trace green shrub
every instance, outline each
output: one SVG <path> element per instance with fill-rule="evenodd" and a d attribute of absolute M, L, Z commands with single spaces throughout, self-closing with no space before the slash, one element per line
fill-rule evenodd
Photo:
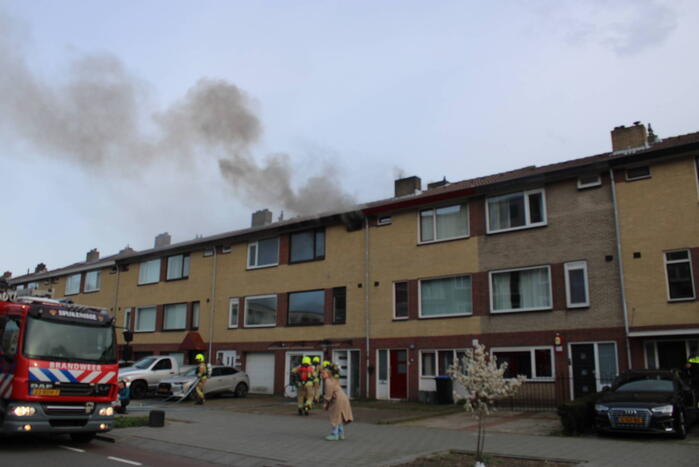
<path fill-rule="evenodd" d="M 565 402 L 559 405 L 557 411 L 560 418 L 564 433 L 570 435 L 577 435 L 591 433 L 594 428 L 594 418 L 595 416 L 594 407 L 600 393 L 594 393 L 579 398 L 572 401 Z"/>
<path fill-rule="evenodd" d="M 126 428 L 131 427 L 144 426 L 148 425 L 148 416 L 115 416 L 114 427 L 117 428 Z"/>

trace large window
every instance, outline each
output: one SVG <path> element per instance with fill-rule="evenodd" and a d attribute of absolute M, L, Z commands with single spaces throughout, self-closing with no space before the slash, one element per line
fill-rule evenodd
<path fill-rule="evenodd" d="M 554 377 L 553 360 L 552 347 L 532 347 L 530 348 L 493 348 L 492 353 L 497 359 L 498 366 L 505 361 L 508 365 L 504 376 L 510 378 L 519 375 L 525 375 L 529 379 L 550 379 Z"/>
<path fill-rule="evenodd" d="M 137 308 L 136 315 L 135 332 L 150 332 L 155 331 L 156 327 L 156 320 L 157 310 L 155 306 L 145 307 Z"/>
<path fill-rule="evenodd" d="M 459 276 L 455 277 L 425 280 L 420 280 L 420 317 L 424 318 L 463 315 L 469 315 L 472 313 L 471 286 L 471 280 L 470 276 Z"/>
<path fill-rule="evenodd" d="M 456 205 L 424 210 L 420 211 L 420 242 L 423 243 L 465 237 L 469 235 L 468 209 L 467 204 Z"/>
<path fill-rule="evenodd" d="M 253 268 L 271 266 L 277 265 L 279 260 L 279 239 L 275 237 L 276 238 L 267 239 L 251 242 L 248 245 L 248 267 Z"/>
<path fill-rule="evenodd" d="M 325 292 L 321 290 L 303 292 L 289 293 L 288 316 L 288 325 L 315 325 L 324 323 L 324 312 Z"/>
<path fill-rule="evenodd" d="M 79 273 L 68 276 L 66 281 L 65 294 L 66 295 L 76 294 L 80 292 L 81 274 Z"/>
<path fill-rule="evenodd" d="M 197 301 L 192 303 L 191 324 L 190 328 L 194 330 L 198 329 L 199 327 L 200 315 L 200 303 L 201 302 Z"/>
<path fill-rule="evenodd" d="M 264 295 L 262 296 L 256 296 L 245 298 L 245 327 L 265 327 L 276 326 L 277 318 L 277 295 Z"/>
<path fill-rule="evenodd" d="M 589 306 L 588 278 L 587 275 L 587 261 L 568 262 L 564 266 L 565 272 L 566 294 L 567 304 L 568 308 L 583 307 Z"/>
<path fill-rule="evenodd" d="M 239 306 L 239 298 L 230 298 L 229 303 L 229 321 L 228 328 L 238 328 Z"/>
<path fill-rule="evenodd" d="M 184 302 L 179 304 L 169 304 L 164 306 L 164 311 L 163 330 L 182 330 L 186 328 L 187 306 Z"/>
<path fill-rule="evenodd" d="M 394 319 L 406 319 L 409 317 L 408 300 L 408 282 L 395 282 L 394 285 Z"/>
<path fill-rule="evenodd" d="M 487 199 L 487 233 L 493 233 L 528 228 L 546 225 L 545 193 L 543 189 L 538 189 L 496 196 Z"/>
<path fill-rule="evenodd" d="M 665 253 L 665 263 L 668 285 L 668 296 L 670 301 L 681 300 L 689 300 L 695 298 L 691 259 L 689 250 L 680 250 Z"/>
<path fill-rule="evenodd" d="M 100 290 L 101 271 L 97 270 L 98 271 L 90 271 L 86 273 L 86 276 L 84 290 L 86 292 L 94 292 Z"/>
<path fill-rule="evenodd" d="M 552 303 L 550 273 L 550 266 L 538 267 L 490 272 L 491 288 L 491 313 L 543 310 L 552 309 Z"/>
<path fill-rule="evenodd" d="M 466 351 L 458 349 L 443 349 L 441 350 L 424 350 L 420 352 L 420 373 L 421 377 L 432 377 L 440 375 L 447 375 L 449 369 L 455 361 L 461 363 Z"/>
<path fill-rule="evenodd" d="M 190 264 L 190 257 L 187 253 L 187 255 L 179 255 L 171 256 L 167 258 L 167 271 L 166 280 L 172 280 L 186 278 L 189 276 Z"/>
<path fill-rule="evenodd" d="M 316 229 L 302 232 L 294 233 L 290 235 L 290 263 L 323 259 L 325 256 L 325 229 Z"/>
<path fill-rule="evenodd" d="M 337 287 L 333 289 L 333 324 L 345 324 L 346 320 L 346 287 Z"/>
<path fill-rule="evenodd" d="M 139 274 L 139 285 L 146 284 L 155 283 L 159 282 L 160 276 L 160 259 L 159 258 L 140 263 Z"/>

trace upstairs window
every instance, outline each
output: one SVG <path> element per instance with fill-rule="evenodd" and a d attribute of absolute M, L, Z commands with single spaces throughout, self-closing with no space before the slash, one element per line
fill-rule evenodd
<path fill-rule="evenodd" d="M 290 263 L 324 259 L 325 255 L 325 229 L 316 229 L 302 232 L 294 233 L 290 235 Z"/>
<path fill-rule="evenodd" d="M 273 266 L 277 265 L 279 261 L 279 241 L 278 237 L 256 241 L 248 243 L 248 268 L 255 268 Z"/>
<path fill-rule="evenodd" d="M 626 181 L 632 181 L 649 178 L 651 177 L 650 166 L 642 166 L 638 167 L 630 168 L 626 170 Z"/>
<path fill-rule="evenodd" d="M 228 328 L 238 328 L 239 304 L 239 298 L 230 298 L 229 303 L 229 321 Z"/>
<path fill-rule="evenodd" d="M 86 292 L 94 292 L 100 290 L 101 271 L 97 270 L 98 271 L 90 271 L 86 273 L 86 276 L 84 290 Z"/>
<path fill-rule="evenodd" d="M 405 319 L 409 318 L 408 301 L 408 282 L 395 282 L 394 285 L 394 319 Z"/>
<path fill-rule="evenodd" d="M 325 294 L 324 290 L 318 290 L 314 291 L 301 292 L 293 293 L 289 293 L 288 316 L 288 325 L 316 325 L 324 323 L 325 298 Z"/>
<path fill-rule="evenodd" d="M 471 280 L 470 276 L 461 276 L 440 279 L 420 280 L 420 318 L 466 315 L 472 314 L 471 291 Z"/>
<path fill-rule="evenodd" d="M 151 332 L 155 331 L 156 325 L 156 320 L 157 310 L 155 306 L 148 307 L 142 307 L 137 309 L 136 315 L 135 332 Z"/>
<path fill-rule="evenodd" d="M 189 276 L 190 264 L 190 256 L 182 254 L 180 255 L 171 256 L 167 258 L 167 272 L 166 279 L 171 280 L 187 278 Z"/>
<path fill-rule="evenodd" d="M 333 289 L 333 324 L 345 324 L 346 320 L 346 287 L 337 287 Z"/>
<path fill-rule="evenodd" d="M 420 243 L 425 243 L 465 237 L 469 236 L 468 208 L 467 204 L 460 204 L 458 205 L 448 206 L 437 208 L 420 210 Z"/>
<path fill-rule="evenodd" d="M 526 311 L 547 310 L 552 308 L 550 270 L 549 266 L 490 272 L 491 290 L 491 313 Z"/>
<path fill-rule="evenodd" d="M 140 263 L 139 274 L 139 279 L 138 284 L 141 285 L 146 284 L 155 283 L 159 282 L 160 274 L 160 259 L 159 258 Z"/>
<path fill-rule="evenodd" d="M 66 281 L 65 294 L 66 295 L 78 294 L 80 292 L 81 274 L 79 273 L 68 276 Z"/>
<path fill-rule="evenodd" d="M 494 233 L 529 228 L 546 225 L 545 193 L 543 189 L 525 191 L 496 196 L 486 199 L 487 207 L 486 211 L 487 221 L 487 233 Z"/>
<path fill-rule="evenodd" d="M 567 304 L 568 308 L 583 307 L 589 306 L 588 278 L 587 271 L 587 261 L 577 261 L 564 264 L 565 275 Z"/>
<path fill-rule="evenodd" d="M 591 174 L 587 175 L 579 176 L 577 184 L 578 189 L 583 189 L 601 186 L 601 176 L 598 174 Z"/>
<path fill-rule="evenodd" d="M 197 301 L 192 303 L 191 324 L 190 328 L 195 330 L 199 328 L 200 314 L 200 303 L 201 302 Z"/>
<path fill-rule="evenodd" d="M 670 301 L 690 300 L 695 298 L 695 291 L 693 279 L 691 259 L 689 250 L 680 250 L 665 253 L 665 263 L 667 279 L 668 297 Z"/>
<path fill-rule="evenodd" d="M 276 326 L 277 318 L 277 295 L 264 295 L 262 296 L 256 296 L 245 298 L 245 327 L 271 327 Z"/>
<path fill-rule="evenodd" d="M 184 302 L 179 304 L 175 304 L 165 305 L 164 311 L 163 330 L 185 330 L 187 314 L 187 306 Z"/>

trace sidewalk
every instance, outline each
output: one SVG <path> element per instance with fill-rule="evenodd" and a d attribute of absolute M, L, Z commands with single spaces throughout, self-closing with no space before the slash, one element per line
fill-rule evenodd
<path fill-rule="evenodd" d="M 347 427 L 347 441 L 331 443 L 321 439 L 330 429 L 323 411 L 314 411 L 310 417 L 293 416 L 294 406 L 283 400 L 251 398 L 245 400 L 223 399 L 208 401 L 204 408 L 178 404 L 161 405 L 166 411 L 166 426 L 161 428 L 141 427 L 115 430 L 110 434 L 127 450 L 129 445 L 224 465 L 260 467 L 267 466 L 359 466 L 394 465 L 411 460 L 416 457 L 450 449 L 475 450 L 476 437 L 467 414 L 451 411 L 454 407 L 429 406 L 430 410 L 399 404 L 394 407 L 359 403 L 353 405 L 356 422 Z M 502 428 L 513 422 L 523 429 L 538 417 L 510 414 L 488 427 L 485 449 L 489 453 L 568 460 L 591 466 L 642 466 L 649 465 L 695 466 L 699 455 L 699 443 L 659 438 L 628 439 L 585 437 L 566 437 L 502 432 Z M 161 404 L 146 400 L 141 415 Z M 404 422 L 399 421 L 421 416 L 420 420 Z M 134 406 L 131 414 L 139 414 L 138 407 Z M 547 417 L 543 417 L 546 427 L 550 422 Z"/>

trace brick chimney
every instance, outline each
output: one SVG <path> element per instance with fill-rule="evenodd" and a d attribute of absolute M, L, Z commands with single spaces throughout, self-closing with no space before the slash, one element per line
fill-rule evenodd
<path fill-rule="evenodd" d="M 100 257 L 99 251 L 95 248 L 87 252 L 86 257 L 86 262 L 90 263 L 99 260 L 99 255 Z"/>
<path fill-rule="evenodd" d="M 251 225 L 254 229 L 254 227 L 261 227 L 272 223 L 272 212 L 267 209 L 263 209 L 255 212 L 252 215 Z"/>
<path fill-rule="evenodd" d="M 155 237 L 154 248 L 160 248 L 168 246 L 171 244 L 171 236 L 166 232 L 160 234 Z"/>
<path fill-rule="evenodd" d="M 442 180 L 430 183 L 428 185 L 427 189 L 430 190 L 444 186 L 449 185 L 449 183 L 445 176 Z"/>
<path fill-rule="evenodd" d="M 612 145 L 612 151 L 614 152 L 647 147 L 648 135 L 644 125 L 637 121 L 630 127 L 620 126 L 613 129 L 611 133 Z"/>
<path fill-rule="evenodd" d="M 395 190 L 395 197 L 398 197 L 416 194 L 421 191 L 421 179 L 416 176 L 413 176 L 395 180 L 394 184 Z"/>
<path fill-rule="evenodd" d="M 6 271 L 0 278 L 3 279 L 7 280 L 11 279 L 12 275 L 12 272 L 10 271 Z"/>

